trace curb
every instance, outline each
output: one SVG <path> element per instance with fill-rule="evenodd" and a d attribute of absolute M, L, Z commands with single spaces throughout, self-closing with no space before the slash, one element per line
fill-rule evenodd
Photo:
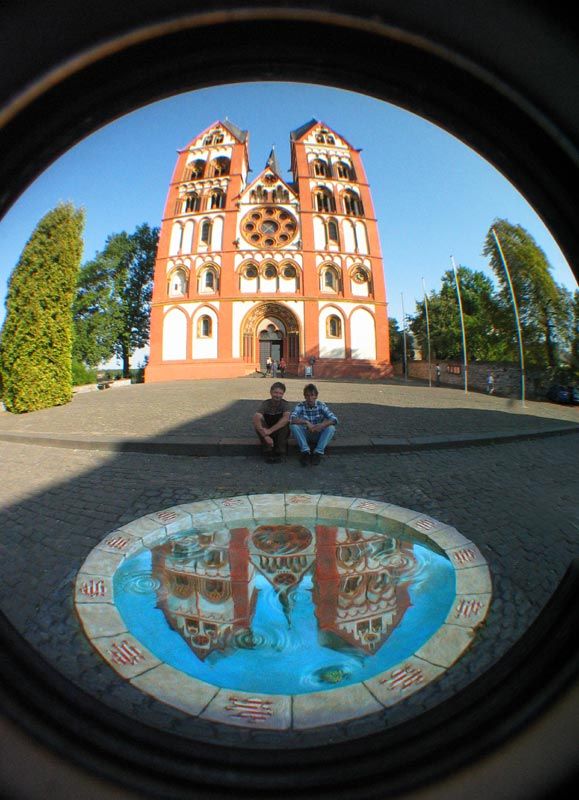
<path fill-rule="evenodd" d="M 209 437 L 205 436 L 156 437 L 144 439 L 117 436 L 38 433 L 33 434 L 0 432 L 0 441 L 45 447 L 114 452 L 126 452 L 186 456 L 223 456 L 256 455 L 260 454 L 260 443 L 254 438 Z M 332 442 L 330 452 L 335 455 L 343 455 L 351 453 L 392 453 L 501 444 L 579 433 L 579 425 L 559 425 L 554 427 L 524 431 L 505 431 L 476 434 L 452 434 L 409 436 L 342 437 Z M 290 449 L 295 449 L 295 443 L 290 438 Z"/>

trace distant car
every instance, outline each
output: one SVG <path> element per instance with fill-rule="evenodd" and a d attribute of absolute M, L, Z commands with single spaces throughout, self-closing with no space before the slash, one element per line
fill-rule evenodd
<path fill-rule="evenodd" d="M 563 404 L 579 404 L 579 388 L 559 385 L 552 385 L 547 392 L 547 399 L 553 402 Z"/>

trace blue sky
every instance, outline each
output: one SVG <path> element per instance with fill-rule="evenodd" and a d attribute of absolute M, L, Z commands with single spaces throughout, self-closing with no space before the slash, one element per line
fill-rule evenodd
<path fill-rule="evenodd" d="M 441 275 L 450 267 L 450 255 L 461 265 L 491 273 L 481 253 L 486 232 L 495 218 L 504 218 L 527 229 L 546 253 L 556 281 L 573 291 L 577 284 L 563 256 L 544 224 L 513 186 L 475 152 L 445 131 L 406 111 L 369 97 L 336 89 L 301 84 L 249 83 L 210 88 L 173 97 L 135 111 L 89 136 L 46 170 L 0 221 L 0 296 L 4 300 L 8 278 L 38 220 L 60 201 L 70 201 L 86 209 L 84 261 L 92 258 L 112 232 L 130 231 L 143 222 L 159 226 L 177 151 L 215 120 L 227 118 L 250 133 L 250 162 L 255 176 L 263 167 L 273 144 L 285 177 L 289 177 L 289 132 L 313 118 L 322 120 L 361 151 L 373 196 L 382 242 L 389 316 L 402 320 L 402 295 L 406 313 L 414 312 L 415 300 L 421 298 L 423 278 L 428 291 L 439 288 Z M 5 316 L 2 301 L 0 323 Z"/>

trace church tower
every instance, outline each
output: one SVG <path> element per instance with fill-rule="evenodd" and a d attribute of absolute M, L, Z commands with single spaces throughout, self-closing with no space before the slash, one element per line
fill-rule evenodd
<path fill-rule="evenodd" d="M 312 365 L 315 377 L 377 377 L 390 375 L 388 328 L 382 257 L 371 195 L 359 152 L 323 123 L 313 120 L 290 134 L 292 182 L 284 180 L 273 148 L 261 173 L 249 181 L 248 134 L 227 121 L 214 123 L 180 151 L 168 193 L 159 241 L 152 299 L 150 360 L 146 370 L 146 381 L 236 377 L 264 369 L 267 356 L 287 361 L 286 375 L 305 376 Z"/>

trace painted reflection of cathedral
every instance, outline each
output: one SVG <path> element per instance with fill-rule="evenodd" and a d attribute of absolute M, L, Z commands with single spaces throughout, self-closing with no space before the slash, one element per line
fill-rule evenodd
<path fill-rule="evenodd" d="M 415 564 L 413 545 L 379 534 L 336 527 L 317 525 L 314 533 L 302 525 L 262 525 L 252 531 L 242 528 L 190 535 L 171 541 L 153 550 L 153 574 L 161 583 L 157 601 L 171 627 L 180 633 L 198 658 L 205 660 L 209 654 L 235 647 L 236 636 L 244 635 L 244 647 L 251 647 L 252 625 L 258 594 L 256 579 L 259 574 L 270 584 L 290 626 L 293 595 L 307 574 L 312 576 L 314 588 L 312 597 L 320 645 L 336 650 L 352 649 L 370 655 L 377 652 L 400 622 L 410 604 L 407 577 L 411 575 Z"/>
<path fill-rule="evenodd" d="M 399 582 L 400 577 L 411 572 L 414 564 L 412 545 L 380 534 L 319 525 L 316 529 L 316 557 L 314 579 L 314 599 L 321 643 L 333 649 L 341 649 L 346 645 L 371 655 L 379 650 L 401 620 L 410 604 L 407 582 Z"/>
<path fill-rule="evenodd" d="M 247 547 L 248 529 L 232 529 L 203 534 L 194 534 L 170 541 L 153 551 L 153 573 L 161 582 L 156 603 L 163 611 L 170 626 L 181 634 L 196 655 L 203 661 L 213 651 L 225 651 L 234 633 L 250 628 L 257 598 L 254 582 L 254 570 L 249 560 Z"/>

